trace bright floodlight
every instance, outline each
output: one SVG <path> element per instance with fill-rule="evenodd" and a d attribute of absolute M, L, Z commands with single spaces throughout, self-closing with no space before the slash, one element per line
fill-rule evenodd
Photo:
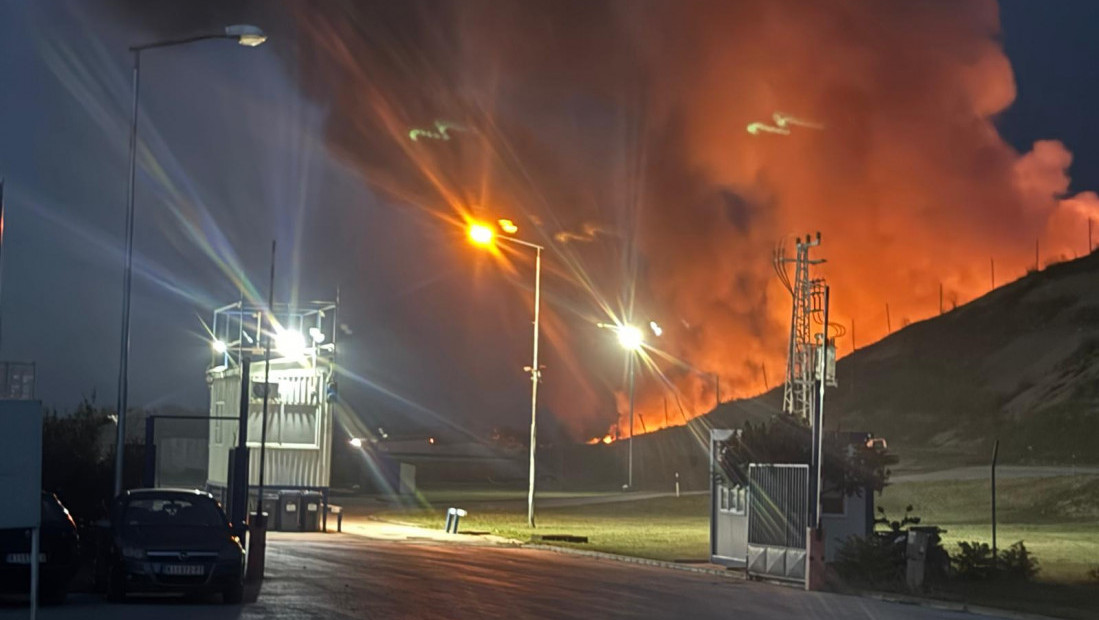
<path fill-rule="evenodd" d="M 356 448 L 360 448 L 362 445 L 362 439 L 358 437 L 353 437 L 355 438 L 351 438 L 349 442 L 351 446 L 352 446 Z"/>
<path fill-rule="evenodd" d="M 315 327 L 310 327 L 308 331 L 310 338 L 316 343 L 322 343 L 325 339 L 325 334 L 319 328 Z"/>
<path fill-rule="evenodd" d="M 305 340 L 301 333 L 293 330 L 280 330 L 277 334 L 275 340 L 276 348 L 281 355 L 288 358 L 296 358 L 302 355 L 306 347 Z"/>
<path fill-rule="evenodd" d="M 214 340 L 212 343 L 212 347 L 215 352 L 219 354 L 224 354 L 227 349 L 227 345 L 224 341 L 218 340 Z"/>
<path fill-rule="evenodd" d="M 495 235 L 494 231 L 490 226 L 480 223 L 473 223 L 469 226 L 468 235 L 472 242 L 478 245 L 487 246 L 491 244 Z"/>
<path fill-rule="evenodd" d="M 635 351 L 641 348 L 643 341 L 643 333 L 639 328 L 629 325 L 625 325 L 618 328 L 617 333 L 618 340 L 622 347 L 630 351 Z"/>
<path fill-rule="evenodd" d="M 260 45 L 266 41 L 267 37 L 261 29 L 252 25 L 241 24 L 237 25 L 232 25 L 225 28 L 225 34 L 230 37 L 236 38 L 241 46 L 255 47 Z"/>

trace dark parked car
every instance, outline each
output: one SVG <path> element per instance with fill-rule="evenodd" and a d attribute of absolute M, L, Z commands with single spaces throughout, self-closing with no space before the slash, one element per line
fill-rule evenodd
<path fill-rule="evenodd" d="M 110 534 L 97 559 L 97 577 L 105 583 L 109 601 L 122 601 L 127 593 L 148 592 L 220 593 L 225 603 L 239 603 L 242 598 L 244 566 L 244 556 L 240 541 L 241 532 L 231 527 L 219 503 L 208 493 L 196 490 L 172 489 L 138 489 L 125 492 L 117 498 L 111 510 Z"/>
<path fill-rule="evenodd" d="M 68 586 L 79 565 L 79 540 L 76 526 L 67 510 L 53 494 L 44 492 L 41 496 L 40 562 L 39 587 L 40 601 L 55 603 L 63 601 L 67 593 Z M 31 547 L 30 530 L 0 530 L 0 590 L 6 593 L 24 593 L 29 591 Z"/>

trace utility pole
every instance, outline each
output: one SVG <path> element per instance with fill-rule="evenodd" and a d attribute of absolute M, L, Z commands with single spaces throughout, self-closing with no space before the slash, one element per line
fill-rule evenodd
<path fill-rule="evenodd" d="M 940 280 L 939 287 L 939 314 L 942 315 L 943 313 L 943 285 Z"/>
<path fill-rule="evenodd" d="M 820 335 L 820 349 L 819 362 L 816 369 L 816 390 L 812 424 L 811 473 L 812 477 L 811 514 L 810 525 L 815 529 L 820 529 L 822 470 L 823 413 L 825 390 L 827 384 L 828 328 L 830 298 L 830 287 L 824 285 L 823 289 L 822 318 L 822 331 Z"/>
<path fill-rule="evenodd" d="M 851 321 L 851 330 L 852 352 L 857 351 L 857 344 L 855 336 L 855 321 L 853 318 Z"/>
<path fill-rule="evenodd" d="M 991 289 L 989 290 L 994 290 L 996 287 L 995 277 L 995 273 L 994 258 L 990 257 L 990 267 Z"/>
<path fill-rule="evenodd" d="M 1036 238 L 1035 245 L 1035 272 L 1040 271 L 1039 256 L 1039 239 Z"/>
<path fill-rule="evenodd" d="M 885 308 L 887 324 L 887 335 L 892 333 L 891 325 L 890 308 L 888 303 L 886 303 Z"/>
<path fill-rule="evenodd" d="M 1089 254 L 1093 251 L 1094 247 L 1092 243 L 1092 224 L 1093 220 L 1089 217 L 1088 224 L 1088 252 Z"/>
<path fill-rule="evenodd" d="M 821 237 L 819 231 L 814 239 L 808 235 L 803 239 L 799 237 L 795 241 L 796 255 L 792 258 L 785 256 L 781 248 L 776 250 L 773 260 L 775 271 L 792 296 L 792 310 L 786 372 L 783 397 L 783 411 L 802 420 L 811 420 L 813 401 L 813 360 L 815 344 L 812 338 L 812 318 L 819 310 L 820 292 L 823 287 L 823 279 L 810 277 L 811 266 L 823 263 L 825 259 L 810 259 L 810 250 L 820 245 Z M 791 282 L 786 269 L 786 263 L 794 262 L 794 276 Z"/>

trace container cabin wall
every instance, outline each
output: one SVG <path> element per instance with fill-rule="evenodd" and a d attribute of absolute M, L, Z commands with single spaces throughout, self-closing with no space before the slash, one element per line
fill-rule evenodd
<path fill-rule="evenodd" d="M 229 450 L 237 445 L 239 425 L 235 420 L 217 420 L 211 419 L 209 423 L 207 485 L 227 486 Z M 210 384 L 210 403 L 209 416 L 214 417 L 234 417 L 239 419 L 240 377 L 239 369 L 233 369 L 212 377 Z"/>

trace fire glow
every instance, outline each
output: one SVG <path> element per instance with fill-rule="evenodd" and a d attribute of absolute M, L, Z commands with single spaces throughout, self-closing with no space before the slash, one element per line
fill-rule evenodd
<path fill-rule="evenodd" d="M 679 425 L 727 400 L 759 394 L 783 383 L 791 299 L 770 269 L 774 244 L 819 229 L 824 235 L 821 272 L 832 284 L 832 319 L 847 329 L 836 345 L 841 356 L 1055 261 L 1089 253 L 1088 221 L 1099 212 L 1099 198 L 1092 192 L 1068 195 L 1071 154 L 1059 140 L 1040 141 L 1021 153 L 1002 138 L 993 120 L 1016 98 L 1014 77 L 1001 43 L 997 3 L 907 3 L 756 0 L 705 4 L 660 3 L 618 12 L 595 5 L 453 3 L 440 14 L 394 11 L 400 21 L 429 19 L 455 27 L 454 41 L 425 38 L 374 9 L 337 5 L 298 14 L 323 63 L 315 76 L 335 90 L 329 139 L 373 185 L 448 222 L 465 222 L 474 205 L 502 203 L 526 212 L 506 212 L 525 230 L 539 230 L 559 243 L 547 265 L 546 342 L 556 359 L 544 376 L 545 403 L 577 437 L 609 443 L 606 427 L 630 428 L 624 374 L 608 365 L 607 341 L 592 336 L 589 325 L 644 308 L 644 316 L 657 318 L 662 332 L 636 377 L 635 433 Z M 450 118 L 454 110 L 469 111 L 449 140 L 409 140 L 408 129 L 437 114 Z M 381 50 L 368 34 L 389 26 L 406 37 Z M 770 117 L 781 132 L 748 133 L 745 128 Z"/>

